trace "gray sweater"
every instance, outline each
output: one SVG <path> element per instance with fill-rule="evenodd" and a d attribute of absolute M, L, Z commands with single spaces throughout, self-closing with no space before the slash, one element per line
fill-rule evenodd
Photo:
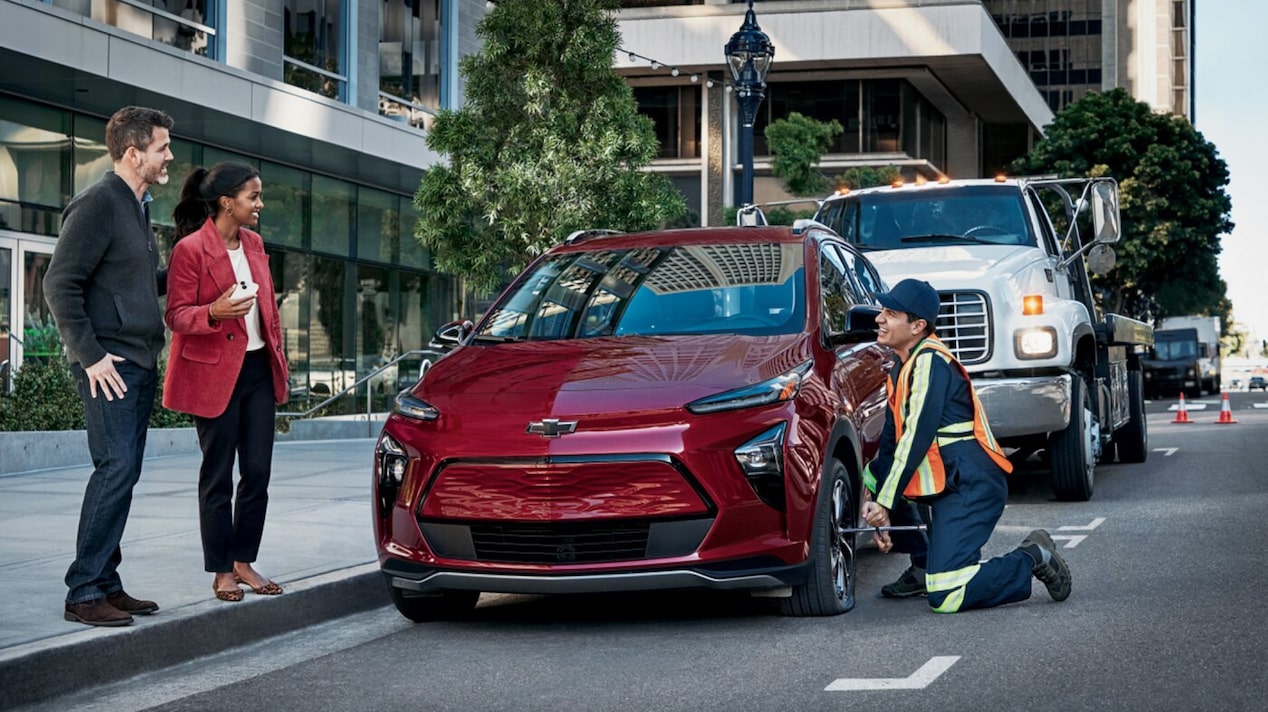
<path fill-rule="evenodd" d="M 165 342 L 163 315 L 159 302 L 166 275 L 159 272 L 159 253 L 151 228 L 132 189 L 115 172 L 108 172 L 103 179 L 74 197 L 64 210 L 62 227 L 44 283 L 44 293 L 72 362 L 88 367 L 111 353 L 148 369 L 154 369 Z"/>

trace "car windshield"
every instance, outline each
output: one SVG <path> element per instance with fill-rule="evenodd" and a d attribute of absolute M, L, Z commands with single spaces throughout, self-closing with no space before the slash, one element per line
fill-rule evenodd
<path fill-rule="evenodd" d="M 1162 360 L 1194 359 L 1198 357 L 1197 341 L 1169 341 L 1157 340 L 1155 343 L 1155 358 Z"/>
<path fill-rule="evenodd" d="M 561 253 L 542 260 L 520 278 L 492 309 L 474 333 L 473 341 L 553 340 L 607 336 L 712 334 L 775 335 L 801 332 L 806 321 L 802 244 L 759 243 L 733 243 L 599 250 Z"/>
<path fill-rule="evenodd" d="M 938 244 L 979 244 L 1036 245 L 1025 215 L 1022 194 L 1014 187 L 985 185 L 905 191 L 901 190 L 862 193 L 824 204 L 820 219 L 834 229 L 849 242 L 871 249 L 900 249 Z"/>

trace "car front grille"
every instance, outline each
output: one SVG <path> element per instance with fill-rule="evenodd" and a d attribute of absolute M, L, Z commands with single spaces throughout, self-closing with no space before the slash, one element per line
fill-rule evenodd
<path fill-rule="evenodd" d="M 544 564 L 592 563 L 637 560 L 645 557 L 649 535 L 649 524 L 633 522 L 578 522 L 532 523 L 507 522 L 503 523 L 479 523 L 470 525 L 470 533 L 477 560 L 494 562 Z"/>
<path fill-rule="evenodd" d="M 936 327 L 937 335 L 950 349 L 956 358 L 965 366 L 987 361 L 991 356 L 992 343 L 990 305 L 985 293 L 974 291 L 940 292 L 940 309 Z"/>

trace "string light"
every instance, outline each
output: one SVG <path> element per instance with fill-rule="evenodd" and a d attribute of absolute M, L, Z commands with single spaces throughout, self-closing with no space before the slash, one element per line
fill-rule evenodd
<path fill-rule="evenodd" d="M 616 51 L 626 53 L 630 63 L 635 63 L 641 60 L 647 62 L 652 70 L 659 70 L 667 66 L 658 60 L 618 47 Z M 677 77 L 682 74 L 682 70 L 676 66 L 668 65 L 670 76 Z M 692 72 L 688 75 L 691 83 L 698 84 L 701 78 L 700 74 L 696 72 Z M 712 88 L 716 85 L 714 80 L 706 77 L 705 84 L 706 88 Z M 727 91 L 730 91 L 730 87 L 726 86 Z"/>

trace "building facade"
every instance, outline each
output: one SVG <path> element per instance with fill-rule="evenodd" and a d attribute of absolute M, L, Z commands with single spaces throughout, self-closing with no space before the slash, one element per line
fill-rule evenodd
<path fill-rule="evenodd" d="M 1194 120 L 1194 27 L 1197 0 L 983 0 L 984 5 L 1054 112 L 1092 91 L 1122 88 L 1156 110 L 1167 111 Z"/>
<path fill-rule="evenodd" d="M 55 356 L 62 349 L 42 294 L 42 279 L 59 232 L 65 202 L 112 167 L 104 142 L 105 120 L 122 105 L 137 104 L 163 109 L 175 118 L 169 185 L 154 187 L 153 220 L 165 254 L 176 238 L 170 213 L 184 178 L 194 166 L 236 159 L 261 170 L 265 205 L 260 226 L 270 257 L 296 393 L 333 393 L 400 354 L 424 347 L 437 326 L 459 315 L 459 296 L 455 280 L 432 271 L 429 255 L 411 238 L 417 217 L 411 201 L 423 171 L 440 160 L 426 147 L 425 128 L 436 109 L 461 105 L 458 58 L 479 48 L 473 29 L 486 10 L 481 0 L 0 0 L 0 362 L 7 362 L 5 376 L 25 359 Z M 417 375 L 418 362 L 406 361 L 371 386 L 394 395 L 396 383 Z"/>
<path fill-rule="evenodd" d="M 755 129 L 754 200 L 759 203 L 788 197 L 769 172 L 769 152 L 761 135 L 765 125 L 794 111 L 821 120 L 836 119 L 845 129 L 820 163 L 828 175 L 856 166 L 893 165 L 909 179 L 941 177 L 971 178 L 994 174 L 1028 149 L 1054 115 L 980 0 L 765 0 L 754 5 L 759 25 L 775 45 L 775 56 Z M 715 0 L 626 0 L 618 17 L 624 45 L 614 58 L 617 69 L 628 78 L 644 111 L 656 120 L 663 151 L 653 169 L 669 175 L 708 224 L 719 224 L 726 205 L 733 205 L 737 172 L 735 103 L 729 92 L 722 48 L 742 23 L 748 4 Z"/>

